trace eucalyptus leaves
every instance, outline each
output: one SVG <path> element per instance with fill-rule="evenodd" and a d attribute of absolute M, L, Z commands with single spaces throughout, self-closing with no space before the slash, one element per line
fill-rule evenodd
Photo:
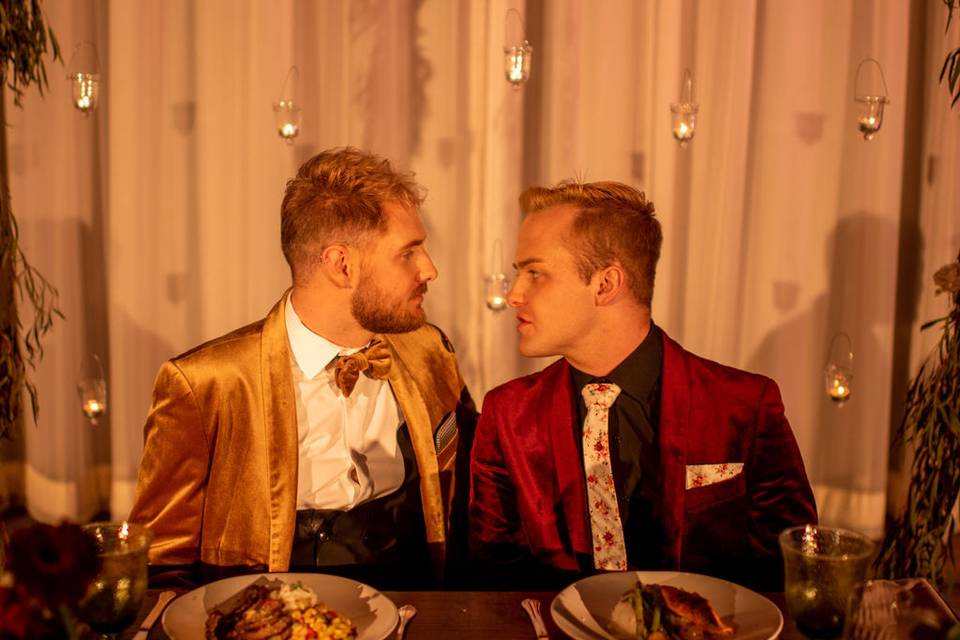
<path fill-rule="evenodd" d="M 946 77 L 948 83 L 949 91 L 952 98 L 951 107 L 955 106 L 960 99 L 960 46 L 952 51 L 947 53 L 939 78 L 941 84 Z M 957 0 L 943 0 L 948 10 L 948 17 L 945 32 L 948 31 L 953 17 L 954 11 L 957 7 Z"/>
<path fill-rule="evenodd" d="M 32 84 L 36 84 L 41 95 L 48 84 L 43 56 L 47 53 L 48 41 L 52 49 L 54 60 L 62 60 L 58 43 L 52 30 L 45 23 L 39 0 L 0 0 L 0 60 L 2 64 L 0 71 L 0 79 L 14 94 L 14 102 L 17 107 L 21 107 L 21 99 L 26 89 Z"/>
<path fill-rule="evenodd" d="M 19 245 L 17 224 L 10 205 L 6 156 L 5 120 L 3 112 L 3 87 L 9 88 L 14 94 L 14 102 L 19 108 L 23 94 L 31 84 L 35 84 L 42 95 L 47 83 L 44 57 L 51 47 L 54 60 L 62 60 L 58 43 L 52 31 L 45 23 L 39 0 L 0 0 L 0 118 L 4 123 L 0 128 L 0 438 L 10 437 L 22 414 L 23 388 L 28 391 L 35 420 L 40 409 L 36 389 L 29 379 L 28 370 L 34 368 L 43 356 L 41 339 L 51 327 L 55 316 L 62 316 L 57 306 L 57 291 L 27 260 Z M 21 337 L 22 325 L 19 306 L 27 301 L 32 323 Z"/>
<path fill-rule="evenodd" d="M 914 451 L 914 456 L 906 510 L 888 530 L 877 563 L 878 575 L 891 578 L 922 576 L 942 584 L 946 561 L 950 554 L 955 525 L 951 513 L 960 491 L 960 255 L 957 260 L 939 269 L 934 276 L 938 293 L 946 292 L 952 298 L 950 311 L 945 317 L 926 323 L 923 328 L 943 324 L 943 331 L 937 349 L 921 367 L 907 393 L 904 417 L 896 437 Z"/>

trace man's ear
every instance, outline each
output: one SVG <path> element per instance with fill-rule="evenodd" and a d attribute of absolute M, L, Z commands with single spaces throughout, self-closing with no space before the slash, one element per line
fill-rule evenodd
<path fill-rule="evenodd" d="M 321 254 L 319 262 L 319 269 L 332 283 L 341 288 L 351 288 L 355 283 L 359 271 L 358 267 L 359 263 L 357 251 L 345 245 L 335 244 L 325 248 Z"/>
<path fill-rule="evenodd" d="M 595 285 L 595 303 L 599 306 L 605 306 L 611 304 L 619 299 L 623 295 L 628 293 L 627 276 L 622 266 L 618 262 L 596 271 L 592 279 Z"/>

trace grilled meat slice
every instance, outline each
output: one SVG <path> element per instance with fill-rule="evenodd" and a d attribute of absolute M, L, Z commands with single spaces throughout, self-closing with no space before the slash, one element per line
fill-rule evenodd
<path fill-rule="evenodd" d="M 675 587 L 664 585 L 649 585 L 644 589 L 657 588 L 665 608 L 667 626 L 672 627 L 681 638 L 712 638 L 721 639 L 731 637 L 734 632 L 733 628 L 724 623 L 707 599 L 694 592 L 689 592 Z"/>

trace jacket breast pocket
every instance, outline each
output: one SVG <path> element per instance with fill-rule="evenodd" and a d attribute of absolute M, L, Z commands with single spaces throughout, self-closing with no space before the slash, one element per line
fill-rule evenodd
<path fill-rule="evenodd" d="M 702 486 L 691 487 L 685 490 L 685 500 L 684 511 L 689 512 L 698 512 L 717 506 L 725 505 L 730 502 L 738 500 L 745 500 L 747 491 L 745 475 L 741 473 L 734 477 Z"/>

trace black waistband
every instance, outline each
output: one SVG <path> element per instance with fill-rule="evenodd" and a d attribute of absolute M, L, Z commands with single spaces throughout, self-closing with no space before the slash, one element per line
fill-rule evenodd
<path fill-rule="evenodd" d="M 348 510 L 310 509 L 297 511 L 290 570 L 320 570 L 356 579 L 381 589 L 407 588 L 429 573 L 429 556 L 424 525 L 417 467 L 411 443 L 405 425 L 397 431 L 398 444 L 405 463 L 405 476 L 402 485 L 394 492 L 368 501 Z"/>

